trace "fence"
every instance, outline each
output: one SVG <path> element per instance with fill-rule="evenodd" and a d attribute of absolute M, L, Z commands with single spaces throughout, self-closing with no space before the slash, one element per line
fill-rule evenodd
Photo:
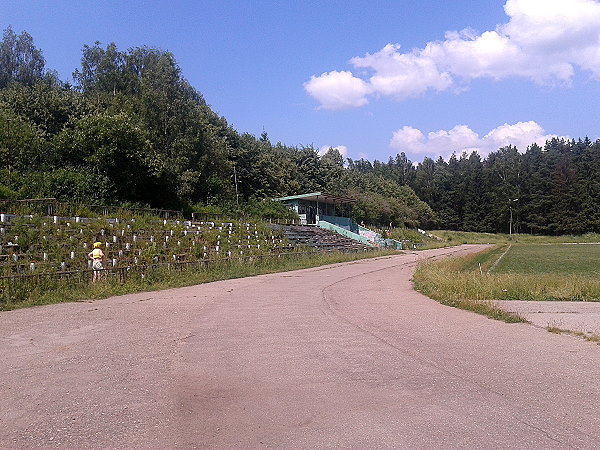
<path fill-rule="evenodd" d="M 259 219 L 255 217 L 247 216 L 239 216 L 223 214 L 201 213 L 192 213 L 192 221 L 235 221 L 240 222 L 255 221 L 259 220 L 264 223 L 283 224 L 290 224 L 294 225 L 296 224 L 300 224 L 300 219 L 296 218 L 265 218 Z"/>
<path fill-rule="evenodd" d="M 0 213 L 18 216 L 27 216 L 31 215 L 38 216 L 95 217 L 110 216 L 114 217 L 133 216 L 158 217 L 162 219 L 184 219 L 182 211 L 162 209 L 126 207 L 60 202 L 55 198 L 41 198 L 37 199 L 8 200 L 4 199 L 0 200 Z M 192 221 L 236 221 L 241 222 L 259 220 L 255 217 L 245 216 L 237 216 L 229 214 L 192 213 Z M 259 221 L 267 223 L 284 224 L 300 224 L 300 220 L 296 218 L 276 218 L 263 218 Z"/>
<path fill-rule="evenodd" d="M 85 216 L 89 215 L 106 216 L 116 216 L 131 215 L 159 217 L 165 219 L 180 219 L 184 217 L 181 211 L 173 210 L 146 208 L 123 207 L 102 205 L 67 203 L 58 201 L 54 198 L 43 198 L 41 199 L 5 200 L 0 200 L 0 212 L 18 215 L 57 216 Z"/>
<path fill-rule="evenodd" d="M 302 256 L 315 255 L 315 252 L 302 252 L 291 252 L 257 255 L 251 255 L 212 259 L 205 259 L 190 261 L 177 261 L 144 265 L 134 265 L 101 269 L 101 276 L 105 279 L 123 283 L 131 279 L 141 280 L 162 270 L 182 272 L 186 270 L 207 270 L 214 266 L 222 264 L 229 265 L 235 262 L 243 262 L 247 264 L 260 261 Z M 50 287 L 50 285 L 66 281 L 70 285 L 91 283 L 94 269 L 81 269 L 83 270 L 62 271 L 46 273 L 9 275 L 0 277 L 0 298 L 10 299 L 25 292 L 29 292 L 37 287 Z"/>

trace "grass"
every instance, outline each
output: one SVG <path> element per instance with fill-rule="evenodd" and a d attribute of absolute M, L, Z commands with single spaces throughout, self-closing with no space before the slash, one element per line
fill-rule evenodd
<path fill-rule="evenodd" d="M 219 280 L 239 278 L 263 274 L 288 271 L 342 262 L 346 262 L 389 255 L 398 253 L 389 249 L 362 253 L 341 253 L 298 255 L 294 254 L 284 255 L 280 258 L 254 259 L 251 263 L 247 260 L 219 261 L 203 269 L 175 270 L 162 267 L 144 272 L 144 278 L 136 268 L 132 268 L 132 274 L 125 283 L 106 276 L 101 282 L 93 284 L 86 279 L 79 281 L 48 278 L 35 285 L 25 281 L 12 283 L 9 292 L 6 288 L 0 296 L 0 310 L 8 310 L 39 305 L 105 298 L 112 296 L 138 292 L 150 291 L 194 285 Z"/>
<path fill-rule="evenodd" d="M 435 230 L 430 233 L 444 240 L 448 245 L 471 244 L 498 244 L 519 243 L 536 244 L 549 243 L 600 243 L 600 234 L 594 233 L 589 233 L 581 235 L 543 236 L 513 233 L 512 236 L 505 234 L 454 231 L 442 230 Z"/>
<path fill-rule="evenodd" d="M 507 248 L 500 246 L 478 254 L 421 264 L 414 275 L 415 286 L 421 291 L 433 298 L 449 301 L 467 300 L 473 301 L 510 300 L 523 300 L 538 301 L 551 300 L 574 301 L 600 301 L 600 280 L 595 272 L 597 268 L 587 268 L 587 272 L 578 273 L 544 272 L 544 265 L 533 260 L 529 261 L 530 273 L 514 272 L 499 273 L 497 269 L 507 258 L 507 264 L 510 268 L 512 247 L 492 272 L 487 273 L 490 267 Z M 578 269 L 583 270 L 585 264 L 574 264 Z"/>
<path fill-rule="evenodd" d="M 542 301 L 552 300 L 571 301 L 600 301 L 600 277 L 598 277 L 600 262 L 600 245 L 524 244 L 503 244 L 473 255 L 420 264 L 413 277 L 416 289 L 443 304 L 477 312 L 488 317 L 509 322 L 525 322 L 523 318 L 504 311 L 497 306 L 497 301 L 506 300 L 519 300 Z M 595 342 L 599 339 L 597 336 L 585 337 Z M 564 332 L 558 329 L 551 332 Z"/>
<path fill-rule="evenodd" d="M 575 245 L 553 244 L 514 244 L 494 268 L 493 273 L 549 274 L 573 274 L 595 276 L 600 275 L 600 245 Z"/>
<path fill-rule="evenodd" d="M 590 342 L 596 343 L 596 344 L 600 345 L 600 335 L 593 333 L 586 333 L 586 332 L 563 329 L 559 327 L 553 325 L 546 327 L 546 330 L 554 334 L 565 334 L 573 336 L 581 337 Z"/>

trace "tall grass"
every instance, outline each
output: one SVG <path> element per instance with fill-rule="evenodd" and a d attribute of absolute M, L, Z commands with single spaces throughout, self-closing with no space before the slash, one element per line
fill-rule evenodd
<path fill-rule="evenodd" d="M 514 273 L 487 273 L 483 264 L 481 271 L 477 260 L 483 261 L 488 266 L 503 248 L 496 248 L 479 254 L 426 263 L 419 266 L 413 277 L 416 289 L 437 300 L 447 302 L 469 301 L 524 300 L 600 301 L 600 279 L 594 275 L 543 273 L 534 274 Z"/>
<path fill-rule="evenodd" d="M 519 234 L 513 233 L 512 235 L 461 231 L 435 230 L 430 233 L 439 237 L 445 241 L 448 245 L 471 244 L 496 244 L 519 243 L 583 243 L 600 242 L 600 234 L 594 233 L 589 233 L 581 235 L 544 236 L 525 234 Z"/>
<path fill-rule="evenodd" d="M 48 277 L 34 284 L 26 279 L 11 282 L 10 289 L 5 288 L 0 294 L 0 310 L 8 310 L 39 305 L 105 298 L 110 296 L 194 285 L 219 280 L 247 277 L 262 274 L 287 271 L 389 255 L 398 253 L 391 250 L 383 250 L 359 253 L 299 254 L 282 254 L 281 257 L 248 259 L 218 260 L 204 267 L 197 266 L 182 270 L 165 267 L 147 268 L 143 272 L 135 266 L 125 282 L 121 282 L 112 274 L 107 273 L 99 282 L 91 284 L 90 277 L 81 277 L 77 279 L 63 279 Z"/>

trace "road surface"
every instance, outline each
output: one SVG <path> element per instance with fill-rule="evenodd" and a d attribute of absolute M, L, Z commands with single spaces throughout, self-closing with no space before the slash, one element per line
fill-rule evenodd
<path fill-rule="evenodd" d="M 0 448 L 393 448 L 600 448 L 600 347 L 576 337 L 553 334 L 528 324 L 507 324 L 439 304 L 411 290 L 410 278 L 418 259 L 476 251 L 482 246 L 462 246 L 249 278 L 217 282 L 191 287 L 116 297 L 100 301 L 53 305 L 0 313 Z"/>

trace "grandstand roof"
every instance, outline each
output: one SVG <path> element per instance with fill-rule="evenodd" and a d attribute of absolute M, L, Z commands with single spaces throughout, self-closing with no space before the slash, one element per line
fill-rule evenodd
<path fill-rule="evenodd" d="M 326 193 L 322 192 L 311 192 L 313 193 L 300 194 L 298 195 L 276 198 L 272 199 L 276 201 L 285 202 L 295 200 L 302 200 L 313 201 L 321 203 L 336 204 L 349 204 L 357 202 L 356 200 L 348 197 L 339 196 Z"/>

